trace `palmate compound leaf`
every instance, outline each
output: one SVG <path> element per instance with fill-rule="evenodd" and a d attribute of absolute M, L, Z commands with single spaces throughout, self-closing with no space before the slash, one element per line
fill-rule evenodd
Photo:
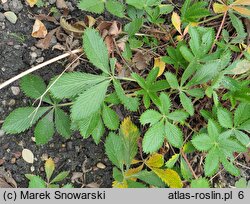
<path fill-rule="evenodd" d="M 45 83 L 42 78 L 36 75 L 31 74 L 26 76 L 21 79 L 20 84 L 21 89 L 25 94 L 27 96 L 33 99 L 37 99 L 38 98 L 46 91 L 46 87 L 47 87 Z M 48 95 L 45 95 L 42 100 L 48 103 L 53 103 Z"/>
<path fill-rule="evenodd" d="M 56 83 L 52 86 L 50 90 L 54 97 L 58 98 L 60 99 L 73 97 L 83 92 L 88 88 L 89 88 L 94 85 L 102 82 L 106 80 L 108 78 L 107 77 L 99 75 L 95 75 L 86 73 L 78 72 L 69 72 L 71 73 L 66 73 L 61 77 L 58 79 Z M 55 79 L 51 81 L 53 82 Z"/>
<path fill-rule="evenodd" d="M 111 130 L 115 130 L 119 128 L 119 122 L 120 124 L 119 118 L 116 112 L 112 109 L 106 105 L 104 104 L 102 112 L 103 123 L 104 121 L 105 126 Z"/>
<path fill-rule="evenodd" d="M 55 132 L 53 118 L 53 112 L 51 111 L 38 122 L 35 128 L 34 133 L 36 144 L 41 145 L 48 143 L 48 142 L 53 136 Z"/>
<path fill-rule="evenodd" d="M 37 112 L 35 112 L 35 108 L 31 107 L 26 107 L 24 108 L 19 108 L 10 113 L 8 117 L 6 118 L 2 127 L 2 128 L 6 133 L 11 134 L 15 134 L 23 132 L 29 128 L 37 122 L 50 108 L 51 107 L 42 107 L 37 110 Z M 35 113 L 35 117 L 34 115 Z"/>
<path fill-rule="evenodd" d="M 115 165 L 121 170 L 124 162 L 124 148 L 123 144 L 122 137 L 117 135 L 116 134 L 111 132 L 108 136 L 105 143 L 105 151 L 107 155 L 111 162 Z"/>
<path fill-rule="evenodd" d="M 170 144 L 177 148 L 181 148 L 183 144 L 183 134 L 179 127 L 168 122 L 166 122 L 165 127 L 165 136 Z"/>
<path fill-rule="evenodd" d="M 143 150 L 146 153 L 152 153 L 157 151 L 162 145 L 164 141 L 164 125 L 163 121 L 160 121 L 149 128 L 147 132 L 146 132 L 144 137 L 143 140 L 142 144 Z"/>
<path fill-rule="evenodd" d="M 100 14 L 100 13 L 104 12 L 104 2 L 106 1 L 100 0 L 80 0 L 80 2 L 78 4 L 78 8 L 82 10 L 91 12 Z"/>
<path fill-rule="evenodd" d="M 87 28 L 84 33 L 83 40 L 83 44 L 84 50 L 90 62 L 95 66 L 100 69 L 107 74 L 110 73 L 109 58 L 107 46 L 105 44 L 99 33 L 94 29 L 90 28 Z"/>
<path fill-rule="evenodd" d="M 81 94 L 79 96 L 72 106 L 71 111 L 71 113 L 72 119 L 78 121 L 88 117 L 92 114 L 98 111 L 102 104 L 106 95 L 107 89 L 109 85 L 109 81 L 104 81 L 92 87 L 85 91 Z"/>
<path fill-rule="evenodd" d="M 181 179 L 177 172 L 173 170 L 169 169 L 163 170 L 164 169 L 152 168 L 153 172 L 161 178 L 163 182 L 167 184 L 170 188 L 182 188 L 183 186 Z"/>

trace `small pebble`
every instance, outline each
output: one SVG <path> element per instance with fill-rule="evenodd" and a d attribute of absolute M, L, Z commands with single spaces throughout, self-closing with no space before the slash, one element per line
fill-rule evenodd
<path fill-rule="evenodd" d="M 0 137 L 1 137 L 5 135 L 5 132 L 4 131 L 0 129 Z"/>
<path fill-rule="evenodd" d="M 97 162 L 97 167 L 100 169 L 105 169 L 106 167 L 103 163 L 99 162 L 98 164 Z"/>
<path fill-rule="evenodd" d="M 10 106 L 14 106 L 16 103 L 17 102 L 13 99 L 11 99 L 8 104 Z"/>
<path fill-rule="evenodd" d="M 20 94 L 20 88 L 15 86 L 13 86 L 12 85 L 11 90 L 14 96 L 15 95 L 16 96 Z"/>
<path fill-rule="evenodd" d="M 33 166 L 32 165 L 30 169 L 32 173 L 33 172 L 35 171 L 35 167 Z"/>
<path fill-rule="evenodd" d="M 48 154 L 44 153 L 43 155 L 42 153 L 41 159 L 42 161 L 46 161 L 48 158 Z"/>
<path fill-rule="evenodd" d="M 38 63 L 42 63 L 44 61 L 44 57 L 39 57 L 41 58 L 37 58 L 36 61 Z"/>
<path fill-rule="evenodd" d="M 20 0 L 12 0 L 9 2 L 9 6 L 10 10 L 14 12 L 15 13 L 20 13 L 18 12 L 22 11 L 23 7 L 23 5 Z"/>
<path fill-rule="evenodd" d="M 16 163 L 16 159 L 17 158 L 13 157 L 10 162 L 12 163 L 10 164 L 15 164 Z"/>
<path fill-rule="evenodd" d="M 37 53 L 35 52 L 31 52 L 30 55 L 32 59 L 36 59 L 37 57 Z"/>
<path fill-rule="evenodd" d="M 51 4 L 55 4 L 56 2 L 56 0 L 49 0 L 50 5 Z"/>

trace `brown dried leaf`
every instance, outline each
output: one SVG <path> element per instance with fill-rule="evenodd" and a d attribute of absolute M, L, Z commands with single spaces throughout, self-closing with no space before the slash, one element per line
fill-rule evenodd
<path fill-rule="evenodd" d="M 84 17 L 84 21 L 87 26 L 91 28 L 92 27 L 96 24 L 97 20 L 96 22 L 96 19 L 91 16 L 87 15 Z"/>
<path fill-rule="evenodd" d="M 68 9 L 68 7 L 64 0 L 57 0 L 56 3 L 56 7 L 59 9 Z"/>
<path fill-rule="evenodd" d="M 114 45 L 113 38 L 111 36 L 107 36 L 104 41 L 105 41 L 106 44 L 108 49 L 109 54 L 111 54 L 114 50 Z"/>
<path fill-rule="evenodd" d="M 33 26 L 32 37 L 37 38 L 45 38 L 45 37 L 47 34 L 48 33 L 46 28 L 44 24 L 38 19 L 37 18 Z"/>
<path fill-rule="evenodd" d="M 48 33 L 44 39 L 40 39 L 36 44 L 37 47 L 43 49 L 47 49 L 49 48 L 51 44 L 50 45 L 51 41 L 52 37 L 53 37 L 57 30 L 57 29 L 58 28 L 54 29 Z"/>
<path fill-rule="evenodd" d="M 7 171 L 7 172 L 5 171 L 3 167 L 1 167 L 0 170 L 0 188 L 17 188 L 17 186 L 16 181 L 12 178 L 11 173 Z"/>
<path fill-rule="evenodd" d="M 66 33 L 73 34 L 75 38 L 76 37 L 80 38 L 84 32 L 84 31 L 86 27 L 85 23 L 83 21 L 79 21 L 72 25 L 69 23 L 63 18 L 60 19 L 60 24 L 63 29 L 64 29 Z"/>
<path fill-rule="evenodd" d="M 46 15 L 44 14 L 38 14 L 40 15 L 35 15 L 35 18 L 40 20 L 41 21 L 45 20 L 46 21 L 51 22 L 57 25 L 59 25 L 59 23 L 56 19 L 55 17 Z"/>
<path fill-rule="evenodd" d="M 88 184 L 84 187 L 91 188 L 100 188 L 100 186 L 101 184 L 94 182 Z"/>
<path fill-rule="evenodd" d="M 132 60 L 132 61 L 135 65 L 138 70 L 142 70 L 146 69 L 149 64 L 150 59 L 151 61 L 151 56 L 146 54 L 145 56 L 142 52 L 138 51 L 134 56 Z"/>

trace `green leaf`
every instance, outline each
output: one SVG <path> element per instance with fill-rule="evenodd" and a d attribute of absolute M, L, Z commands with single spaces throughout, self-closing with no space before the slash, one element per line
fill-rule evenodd
<path fill-rule="evenodd" d="M 35 140 L 37 145 L 41 145 L 45 144 L 49 142 L 53 136 L 55 132 L 53 118 L 53 111 L 51 111 L 38 122 L 36 126 L 34 131 L 34 135 L 36 140 Z"/>
<path fill-rule="evenodd" d="M 30 181 L 29 182 L 29 188 L 46 188 L 46 184 L 44 180 L 39 176 L 31 175 L 28 176 L 27 174 L 26 177 L 28 177 Z"/>
<path fill-rule="evenodd" d="M 231 12 L 229 12 L 230 19 L 232 23 L 232 24 L 236 30 L 237 31 L 237 35 L 234 39 L 233 38 L 231 43 L 239 43 L 244 41 L 247 35 L 247 33 L 245 31 L 244 26 L 241 20 L 237 17 Z"/>
<path fill-rule="evenodd" d="M 105 143 L 105 151 L 110 161 L 119 168 L 122 169 L 124 156 L 123 154 L 124 150 L 123 142 L 121 137 L 111 132 L 108 136 Z"/>
<path fill-rule="evenodd" d="M 109 61 L 109 57 L 107 47 L 100 35 L 96 30 L 91 28 L 87 28 L 84 33 L 83 40 L 83 44 L 84 50 L 90 62 L 95 66 L 100 69 L 104 72 L 108 74 L 110 71 Z"/>
<path fill-rule="evenodd" d="M 227 158 L 223 155 L 220 156 L 220 161 L 222 162 L 223 166 L 225 169 L 227 171 L 231 174 L 235 176 L 240 176 L 240 170 L 233 165 L 233 163 L 228 161 Z"/>
<path fill-rule="evenodd" d="M 120 2 L 116 0 L 107 0 L 106 3 L 106 7 L 107 11 L 116 16 L 120 17 L 120 18 L 124 17 L 125 6 Z"/>
<path fill-rule="evenodd" d="M 126 96 L 124 91 L 119 81 L 115 80 L 113 81 L 116 92 L 116 93 L 118 97 L 122 103 L 128 110 L 133 111 L 137 111 L 139 104 L 138 98 L 134 98 Z"/>
<path fill-rule="evenodd" d="M 169 112 L 169 110 L 171 106 L 171 102 L 169 97 L 166 93 L 162 92 L 160 95 L 160 97 L 161 105 L 159 106 L 158 107 L 161 113 L 164 113 L 162 114 L 167 115 Z"/>
<path fill-rule="evenodd" d="M 150 123 L 152 125 L 153 125 L 158 122 L 159 122 L 159 121 L 162 117 L 162 115 L 158 112 L 154 110 L 148 110 L 144 112 L 140 117 L 140 123 L 143 125 Z"/>
<path fill-rule="evenodd" d="M 177 161 L 178 161 L 180 154 L 174 154 L 165 164 L 167 168 L 171 168 L 169 169 L 173 168 Z"/>
<path fill-rule="evenodd" d="M 202 151 L 207 151 L 213 147 L 214 143 L 214 142 L 210 136 L 209 138 L 209 135 L 203 133 L 203 134 L 196 135 L 192 140 L 192 144 L 194 145 L 197 150 Z"/>
<path fill-rule="evenodd" d="M 133 6 L 138 9 L 143 9 L 145 1 L 146 0 L 126 0 L 126 3 L 129 5 Z"/>
<path fill-rule="evenodd" d="M 219 141 L 219 145 L 222 150 L 227 150 L 232 153 L 235 152 L 245 152 L 247 151 L 246 147 L 245 147 L 236 141 L 236 140 L 228 138 L 226 139 L 220 139 Z"/>
<path fill-rule="evenodd" d="M 173 74 L 169 72 L 167 72 L 164 74 L 169 84 L 172 89 L 178 89 L 179 87 L 179 85 L 176 75 Z"/>
<path fill-rule="evenodd" d="M 66 73 L 56 81 L 56 83 L 52 86 L 50 90 L 54 97 L 58 98 L 60 99 L 73 97 L 83 92 L 90 87 L 102 82 L 108 78 L 100 75 L 96 75 L 79 72 L 69 72 L 71 73 Z M 55 80 L 52 80 L 52 84 L 53 82 Z"/>
<path fill-rule="evenodd" d="M 167 118 L 176 122 L 176 121 L 179 122 L 184 122 L 189 116 L 190 115 L 186 112 L 181 110 L 177 110 L 173 112 L 172 112 L 167 115 Z"/>
<path fill-rule="evenodd" d="M 2 128 L 6 133 L 11 134 L 15 134 L 23 132 L 29 128 L 37 122 L 50 108 L 51 107 L 42 107 L 37 110 L 37 112 L 35 112 L 35 108 L 31 107 L 26 107 L 24 108 L 19 108 L 10 113 L 8 117 L 6 118 L 2 127 Z M 34 115 L 35 113 L 35 117 Z"/>
<path fill-rule="evenodd" d="M 239 126 L 238 129 L 248 131 L 246 132 L 250 132 L 250 119 L 246 121 Z"/>
<path fill-rule="evenodd" d="M 238 188 L 247 188 L 247 182 L 245 178 L 241 178 L 236 182 L 235 183 L 235 187 Z"/>
<path fill-rule="evenodd" d="M 165 187 L 165 185 L 161 180 L 155 173 L 151 171 L 144 170 L 138 173 L 133 175 L 134 176 L 139 179 L 150 185 L 155 186 L 161 188 Z"/>
<path fill-rule="evenodd" d="M 96 13 L 98 13 L 99 14 L 104 12 L 104 2 L 106 1 L 100 0 L 80 0 L 80 2 L 78 4 L 78 8 L 82 10 L 91 12 Z"/>
<path fill-rule="evenodd" d="M 242 143 L 241 144 L 245 145 L 243 146 L 248 146 L 250 143 L 250 139 L 248 135 L 241 131 L 235 130 L 234 129 L 234 133 L 238 141 Z"/>
<path fill-rule="evenodd" d="M 233 126 L 233 120 L 232 113 L 226 109 L 220 107 L 219 109 L 218 107 L 217 114 L 218 120 L 221 126 L 227 128 L 232 128 Z"/>
<path fill-rule="evenodd" d="M 69 115 L 65 113 L 62 109 L 58 108 L 55 108 L 55 126 L 58 133 L 62 136 L 67 139 L 69 139 L 72 133 L 70 125 L 71 121 Z"/>
<path fill-rule="evenodd" d="M 142 144 L 143 150 L 146 153 L 152 153 L 157 151 L 162 145 L 164 141 L 164 125 L 162 121 L 155 124 L 151 127 L 149 128 L 144 137 L 143 140 Z"/>
<path fill-rule="evenodd" d="M 90 136 L 97 126 L 100 119 L 100 115 L 99 112 L 95 112 L 97 113 L 93 113 L 91 116 L 84 119 L 80 121 L 79 122 L 78 124 L 80 132 L 84 139 L 88 138 Z"/>
<path fill-rule="evenodd" d="M 105 132 L 105 128 L 101 118 L 101 116 L 97 124 L 95 129 L 93 130 L 92 135 L 93 138 L 96 144 L 99 144 L 100 141 L 102 136 L 103 136 Z"/>
<path fill-rule="evenodd" d="M 182 92 L 180 92 L 180 95 L 179 93 L 181 103 L 184 109 L 192 116 L 194 115 L 194 110 L 195 112 L 193 104 L 190 98 L 186 96 L 186 94 Z"/>
<path fill-rule="evenodd" d="M 201 178 L 195 179 L 197 180 L 192 180 L 191 184 L 191 188 L 210 188 L 210 186 L 209 181 L 205 178 L 199 177 Z"/>
<path fill-rule="evenodd" d="M 197 88 L 193 89 L 187 90 L 185 92 L 189 94 L 189 95 L 198 99 L 203 98 L 205 94 L 203 89 Z"/>
<path fill-rule="evenodd" d="M 105 126 L 111 130 L 115 130 L 119 128 L 119 122 L 120 124 L 119 118 L 116 112 L 107 106 L 105 105 L 104 104 L 102 114 L 104 125 L 105 123 Z"/>
<path fill-rule="evenodd" d="M 47 87 L 45 83 L 41 77 L 39 76 L 30 74 L 26 76 L 21 79 L 20 84 L 21 89 L 25 94 L 27 96 L 34 99 L 38 99 L 45 92 Z M 49 96 L 46 94 L 42 99 L 43 101 L 51 104 L 52 102 Z"/>
<path fill-rule="evenodd" d="M 220 133 L 219 128 L 217 123 L 210 119 L 209 119 L 207 128 L 208 132 L 208 134 L 213 140 L 217 141 L 217 139 Z"/>
<path fill-rule="evenodd" d="M 126 32 L 130 35 L 128 36 L 132 36 L 134 35 L 139 31 L 143 24 L 143 20 L 144 19 L 140 18 L 141 19 L 137 18 L 135 19 L 131 22 L 127 24 L 124 28 L 125 32 Z"/>
<path fill-rule="evenodd" d="M 184 179 L 190 181 L 188 180 L 192 179 L 193 176 L 192 173 L 189 168 L 186 162 L 183 158 L 181 158 L 181 162 L 180 166 L 181 170 L 181 173 Z"/>
<path fill-rule="evenodd" d="M 215 147 L 211 149 L 208 153 L 205 160 L 205 167 L 204 165 L 205 175 L 207 176 L 211 176 L 215 174 L 218 170 L 219 166 L 219 154 L 220 154 L 217 148 Z"/>
<path fill-rule="evenodd" d="M 246 103 L 241 103 L 237 108 L 234 113 L 234 121 L 235 127 L 237 127 L 248 119 L 250 118 L 250 104 Z"/>
<path fill-rule="evenodd" d="M 183 134 L 179 127 L 177 127 L 177 126 L 167 122 L 165 125 L 165 136 L 170 144 L 177 148 L 181 148 L 183 144 Z"/>
<path fill-rule="evenodd" d="M 68 171 L 64 171 L 60 173 L 50 182 L 51 184 L 54 183 L 61 182 L 63 180 L 68 176 L 70 172 Z"/>
<path fill-rule="evenodd" d="M 96 112 L 101 106 L 101 105 L 103 102 L 104 101 L 108 86 L 109 86 L 109 81 L 105 81 L 103 82 L 98 84 L 90 88 L 84 92 L 80 95 L 79 96 L 72 106 L 71 111 L 73 120 L 80 120 L 88 117 L 92 114 Z"/>

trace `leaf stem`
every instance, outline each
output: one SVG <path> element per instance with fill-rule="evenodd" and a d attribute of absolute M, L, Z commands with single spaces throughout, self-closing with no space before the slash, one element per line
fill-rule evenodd
<path fill-rule="evenodd" d="M 136 82 L 136 80 L 132 78 L 124 77 L 114 77 L 115 79 L 120 80 L 129 81 Z"/>

